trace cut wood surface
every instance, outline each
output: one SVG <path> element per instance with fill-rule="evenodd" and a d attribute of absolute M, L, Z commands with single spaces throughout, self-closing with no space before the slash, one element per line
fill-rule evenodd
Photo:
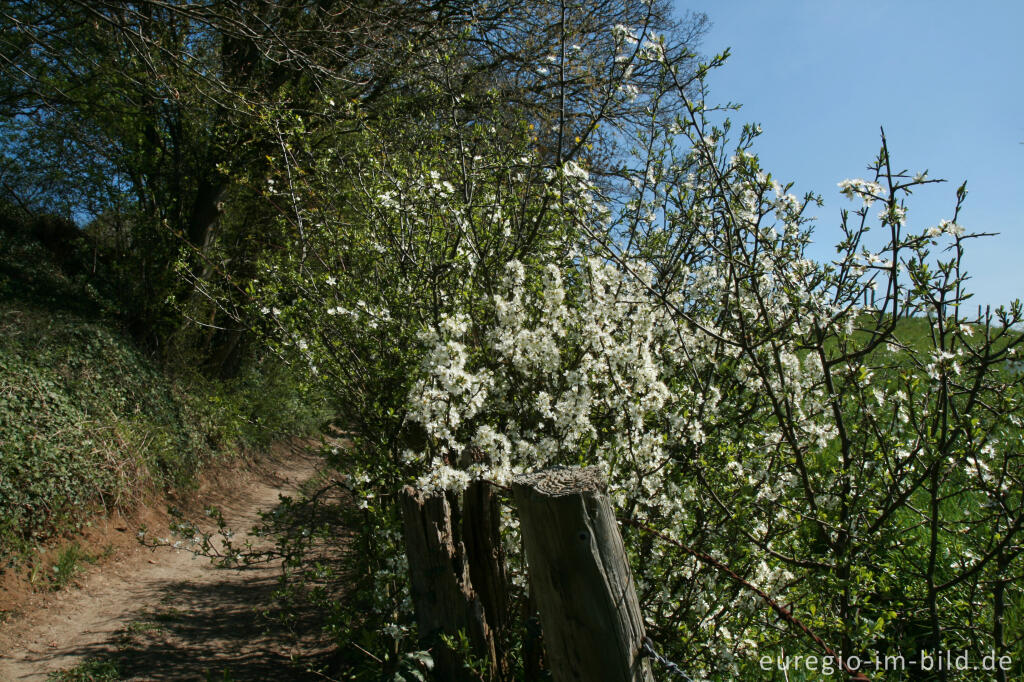
<path fill-rule="evenodd" d="M 643 620 L 619 530 L 601 472 L 595 467 L 583 468 L 556 468 L 519 476 L 513 481 L 513 492 L 520 519 L 531 584 L 537 600 L 549 668 L 557 682 L 653 682 L 653 674 L 642 648 L 645 635 Z"/>

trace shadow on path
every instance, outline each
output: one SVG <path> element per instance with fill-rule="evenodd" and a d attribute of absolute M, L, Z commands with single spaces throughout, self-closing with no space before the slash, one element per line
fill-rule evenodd
<path fill-rule="evenodd" d="M 277 584 L 274 568 L 250 569 L 210 569 L 225 576 L 222 580 L 176 581 L 139 586 L 148 595 L 159 594 L 159 607 L 130 611 L 122 620 L 125 624 L 113 639 L 63 653 L 90 659 L 115 660 L 123 679 L 172 680 L 323 680 L 321 676 L 305 670 L 323 668 L 328 662 L 328 643 L 321 640 L 320 624 L 308 618 L 291 623 L 287 628 L 259 611 L 272 602 L 271 595 Z M 131 600 L 134 595 L 129 591 L 124 598 Z"/>
<path fill-rule="evenodd" d="M 215 568 L 207 558 L 164 548 L 135 563 L 126 577 L 114 577 L 121 570 L 111 570 L 112 593 L 103 597 L 109 608 L 79 625 L 77 643 L 65 641 L 66 645 L 37 646 L 25 661 L 32 673 L 23 668 L 11 680 L 45 680 L 46 671 L 65 668 L 74 661 L 114 661 L 122 680 L 272 680 L 276 682 L 331 679 L 312 671 L 328 669 L 334 650 L 314 609 L 300 609 L 285 621 L 274 617 L 274 592 L 279 586 L 280 560 L 238 568 Z M 294 488 L 298 481 L 292 477 L 224 502 L 236 529 L 246 536 L 246 529 L 258 521 L 254 510 L 274 507 L 283 488 Z M 258 547 L 272 541 L 266 538 L 252 538 Z M 56 618 L 71 622 L 71 615 Z M 238 515 L 231 507 L 247 511 Z"/>

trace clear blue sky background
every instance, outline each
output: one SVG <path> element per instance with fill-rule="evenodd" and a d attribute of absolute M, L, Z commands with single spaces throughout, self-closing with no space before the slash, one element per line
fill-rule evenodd
<path fill-rule="evenodd" d="M 765 130 L 756 147 L 765 168 L 781 181 L 795 181 L 794 193 L 812 191 L 822 194 L 826 205 L 813 213 L 818 217 L 811 257 L 821 260 L 834 255 L 841 207 L 853 205 L 838 194 L 837 182 L 845 178 L 868 176 L 867 166 L 879 151 L 879 128 L 884 125 L 894 166 L 950 181 L 922 189 L 908 199 L 910 229 L 926 228 L 951 215 L 958 184 L 967 179 L 969 196 L 959 222 L 969 231 L 1000 232 L 999 236 L 969 242 L 966 263 L 973 279 L 968 288 L 976 294 L 967 310 L 977 303 L 999 305 L 1024 295 L 1024 0 L 931 0 L 676 0 L 680 9 L 707 13 L 713 25 L 701 48 L 706 55 L 733 48 L 728 64 L 709 75 L 710 102 L 734 101 L 744 106 L 732 116 L 734 122 L 757 121 Z"/>

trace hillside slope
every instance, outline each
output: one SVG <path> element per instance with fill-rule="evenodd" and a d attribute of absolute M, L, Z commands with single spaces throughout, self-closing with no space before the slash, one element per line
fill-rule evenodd
<path fill-rule="evenodd" d="M 173 367 L 158 362 L 128 334 L 130 316 L 117 290 L 117 279 L 104 272 L 86 235 L 70 224 L 50 219 L 23 221 L 0 219 L 0 534 L 0 573 L 18 564 L 47 539 L 78 528 L 94 513 L 133 507 L 146 491 L 189 489 L 205 463 L 251 448 L 263 447 L 280 436 L 305 434 L 318 427 L 324 415 L 321 401 L 302 393 L 286 369 L 268 359 L 251 358 L 231 380 L 209 378 L 182 362 Z"/>

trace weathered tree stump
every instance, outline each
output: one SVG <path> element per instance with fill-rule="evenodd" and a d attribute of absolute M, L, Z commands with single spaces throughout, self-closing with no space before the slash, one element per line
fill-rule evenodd
<path fill-rule="evenodd" d="M 452 510 L 444 493 L 425 495 L 406 485 L 401 496 L 411 590 L 421 642 L 430 648 L 434 659 L 436 679 L 468 682 L 481 679 L 466 668 L 460 658 L 442 640 L 441 635 L 456 637 L 461 630 L 468 636 L 473 656 L 488 661 L 489 669 L 484 676 L 491 680 L 497 675 L 494 638 L 486 620 L 484 608 L 472 585 L 465 549 L 453 531 Z"/>
<path fill-rule="evenodd" d="M 643 654 L 644 628 L 638 600 L 621 538 L 602 475 L 596 467 L 582 468 L 555 468 L 517 477 L 513 482 L 513 492 L 520 519 L 532 587 L 537 599 L 548 666 L 557 682 L 654 682 L 650 664 Z"/>

